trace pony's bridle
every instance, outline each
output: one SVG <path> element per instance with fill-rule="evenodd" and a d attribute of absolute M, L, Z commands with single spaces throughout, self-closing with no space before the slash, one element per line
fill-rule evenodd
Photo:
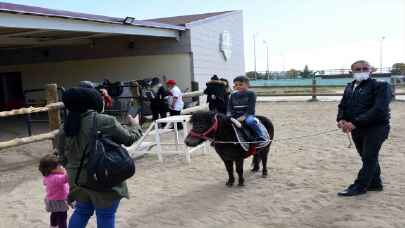
<path fill-rule="evenodd" d="M 214 122 L 210 128 L 209 129 L 202 133 L 198 133 L 192 130 L 190 130 L 190 136 L 198 138 L 205 140 L 212 140 L 212 138 L 208 136 L 212 133 L 214 134 L 218 131 L 219 122 L 216 114 L 214 117 Z"/>

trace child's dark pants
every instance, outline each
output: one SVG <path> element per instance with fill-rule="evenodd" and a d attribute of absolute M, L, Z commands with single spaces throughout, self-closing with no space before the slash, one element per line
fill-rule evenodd
<path fill-rule="evenodd" d="M 50 216 L 50 225 L 55 227 L 62 228 L 66 228 L 67 226 L 67 211 L 63 211 L 65 212 L 52 212 Z"/>

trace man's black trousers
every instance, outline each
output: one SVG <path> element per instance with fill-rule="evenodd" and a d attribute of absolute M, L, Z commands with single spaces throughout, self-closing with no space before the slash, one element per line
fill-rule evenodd
<path fill-rule="evenodd" d="M 352 131 L 352 137 L 355 144 L 357 150 L 362 160 L 362 167 L 359 172 L 357 178 L 354 183 L 355 184 L 363 188 L 373 187 L 377 187 L 382 185 L 381 176 L 381 171 L 378 158 L 380 149 L 383 143 L 387 139 L 390 129 L 390 125 L 382 125 L 380 126 L 376 126 L 364 128 L 359 128 Z"/>
<path fill-rule="evenodd" d="M 152 102 L 151 104 L 152 118 L 154 120 L 156 120 L 160 118 L 164 118 L 167 117 L 167 113 L 168 109 L 166 104 L 162 102 L 155 102 L 157 103 Z M 162 124 L 159 125 L 159 127 L 163 127 L 166 125 L 162 123 Z"/>
<path fill-rule="evenodd" d="M 170 116 L 172 116 L 181 115 L 181 111 L 177 111 L 175 110 L 169 109 Z M 183 127 L 182 123 L 177 123 L 177 127 L 179 130 L 183 129 Z"/>

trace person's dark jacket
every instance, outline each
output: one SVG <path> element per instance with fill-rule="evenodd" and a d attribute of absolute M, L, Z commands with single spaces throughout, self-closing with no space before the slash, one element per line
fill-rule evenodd
<path fill-rule="evenodd" d="M 207 101 L 209 104 L 210 110 L 215 111 L 224 107 L 226 107 L 227 96 L 226 91 L 226 83 L 220 80 L 210 80 L 210 81 L 206 83 L 206 88 L 203 93 L 207 95 Z"/>
<path fill-rule="evenodd" d="M 381 82 L 371 78 L 361 82 L 353 91 L 355 81 L 346 86 L 343 97 L 338 107 L 337 121 L 344 120 L 351 122 L 358 128 L 364 128 L 377 125 L 385 125 L 389 124 L 390 112 L 389 104 L 392 96 L 390 87 L 387 82 Z"/>
<path fill-rule="evenodd" d="M 155 94 L 154 92 L 154 97 L 155 98 L 151 99 L 151 108 L 159 109 L 163 109 L 167 110 L 168 109 L 166 100 L 165 99 L 168 95 L 168 91 L 166 90 L 164 86 L 160 85 L 157 90 Z"/>

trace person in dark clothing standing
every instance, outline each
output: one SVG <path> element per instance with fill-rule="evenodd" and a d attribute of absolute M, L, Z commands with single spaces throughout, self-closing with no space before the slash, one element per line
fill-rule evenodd
<path fill-rule="evenodd" d="M 219 79 L 217 75 L 212 75 L 214 76 L 210 78 L 212 79 L 206 83 L 206 88 L 203 93 L 207 95 L 207 102 L 209 105 L 209 110 L 215 112 L 219 112 L 225 114 L 226 114 L 226 86 L 225 82 Z"/>
<path fill-rule="evenodd" d="M 344 190 L 338 193 L 339 196 L 353 196 L 363 194 L 369 191 L 383 191 L 383 184 L 380 176 L 381 171 L 378 159 L 380 149 L 383 143 L 387 139 L 390 128 L 390 113 L 389 104 L 391 100 L 391 90 L 389 85 L 385 82 L 377 81 L 369 77 L 373 69 L 368 62 L 363 60 L 359 60 L 352 64 L 351 68 L 354 77 L 354 81 L 348 84 L 345 89 L 343 97 L 338 107 L 337 126 L 342 129 L 345 133 L 351 133 L 357 150 L 362 160 L 362 166 L 354 183 Z"/>
<path fill-rule="evenodd" d="M 156 77 L 152 79 L 151 88 L 152 86 L 153 96 L 151 100 L 151 108 L 153 119 L 154 120 L 156 120 L 160 118 L 165 118 L 167 115 L 168 110 L 168 106 L 165 97 L 169 96 L 168 95 L 168 91 L 165 88 L 161 83 L 159 78 Z M 164 126 L 163 124 L 162 127 Z"/>
<path fill-rule="evenodd" d="M 224 78 L 220 78 L 220 82 L 221 81 L 225 83 L 225 88 L 224 105 L 220 107 L 219 108 L 219 112 L 222 113 L 226 114 L 227 113 L 227 109 L 230 95 L 231 93 L 231 89 L 229 85 L 229 81 L 228 80 Z"/>

